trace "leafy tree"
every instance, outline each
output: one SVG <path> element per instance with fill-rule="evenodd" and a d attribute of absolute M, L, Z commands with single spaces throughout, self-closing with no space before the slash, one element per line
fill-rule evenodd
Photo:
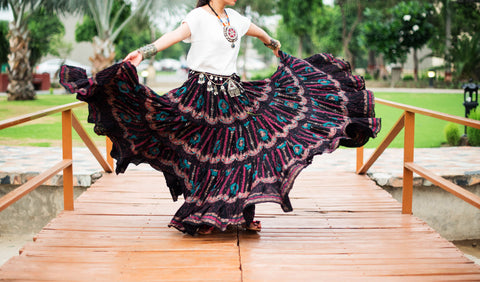
<path fill-rule="evenodd" d="M 299 43 L 297 38 L 293 38 L 296 36 L 290 31 L 289 31 L 283 19 L 282 18 L 279 22 L 276 33 L 277 34 L 277 38 L 281 43 L 281 49 L 286 52 L 290 54 L 294 54 L 298 51 L 298 47 Z M 306 43 L 302 42 L 302 46 Z"/>
<path fill-rule="evenodd" d="M 282 47 L 280 48 L 287 53 L 291 54 L 295 54 L 298 56 L 308 56 L 314 52 L 315 46 L 315 36 L 302 36 L 300 37 L 290 31 L 287 26 L 283 19 L 278 23 L 277 31 L 276 32 L 277 38 L 281 43 Z M 299 54 L 299 43 L 302 47 L 302 54 Z"/>
<path fill-rule="evenodd" d="M 450 60 L 454 63 L 455 73 L 455 78 L 464 81 L 468 81 L 470 78 L 476 80 L 480 80 L 480 33 L 476 33 L 472 36 L 464 35 L 459 38 L 453 46 L 449 53 L 451 57 Z"/>
<path fill-rule="evenodd" d="M 29 60 L 31 66 L 36 65 L 43 56 L 48 53 L 53 53 L 54 55 L 58 55 L 58 51 L 50 47 L 53 42 L 58 42 L 59 39 L 63 37 L 65 30 L 63 25 L 56 15 L 48 12 L 44 8 L 40 8 L 33 13 L 28 22 L 28 28 L 31 35 L 30 48 L 31 52 Z"/>
<path fill-rule="evenodd" d="M 395 47 L 396 40 L 393 36 L 393 34 L 390 30 L 389 24 L 386 22 L 384 13 L 380 9 L 366 8 L 364 14 L 364 22 L 361 26 L 363 45 L 369 49 L 369 61 L 368 72 L 375 77 L 379 76 L 386 79 L 387 73 L 384 64 L 384 59 L 388 62 L 396 62 L 400 56 L 402 62 L 407 55 L 404 53 L 398 53 Z M 379 65 L 376 64 L 378 60 Z"/>
<path fill-rule="evenodd" d="M 152 42 L 152 38 L 150 28 L 148 27 L 143 28 L 139 28 L 139 26 L 129 25 L 124 28 L 124 32 L 122 32 L 114 43 L 115 45 L 115 55 L 116 53 L 115 60 L 117 61 L 123 59 L 127 54 L 141 46 L 148 44 Z"/>
<path fill-rule="evenodd" d="M 256 24 L 262 27 L 268 32 L 268 30 L 263 24 L 262 20 L 264 16 L 268 16 L 273 15 L 276 10 L 277 6 L 277 0 L 245 0 L 243 1 L 239 1 L 235 6 L 235 10 L 244 15 L 248 17 Z M 247 51 L 248 49 L 246 48 L 250 40 L 248 37 L 244 37 L 243 41 L 242 39 L 243 48 L 241 48 L 242 56 L 244 61 L 242 75 L 245 78 L 247 75 L 247 66 L 246 61 L 248 56 Z M 265 58 L 271 56 L 271 52 L 264 47 L 262 43 L 257 40 L 253 41 L 253 45 Z"/>
<path fill-rule="evenodd" d="M 321 52 L 331 53 L 337 56 L 341 56 L 342 44 L 342 35 L 341 14 L 340 10 L 337 6 L 333 7 L 329 6 L 325 6 L 320 12 L 318 16 L 318 20 L 316 28 L 316 32 L 312 38 L 315 50 L 321 50 Z"/>
<path fill-rule="evenodd" d="M 34 12 L 40 9 L 44 9 L 49 12 L 65 10 L 67 6 L 66 0 L 0 0 L 0 9 L 5 9 L 9 8 L 13 14 L 13 20 L 9 24 L 9 35 L 8 35 L 10 54 L 8 58 L 10 67 L 9 73 L 9 83 L 7 91 L 8 100 L 31 100 L 35 98 L 35 93 L 32 82 L 32 69 L 30 63 L 30 33 L 28 29 L 28 21 Z"/>
<path fill-rule="evenodd" d="M 363 12 L 365 8 L 365 3 L 359 0 L 336 0 L 335 3 L 339 6 L 341 11 L 342 25 L 342 49 L 345 57 L 348 62 L 354 63 L 354 59 L 353 54 L 350 48 L 350 43 L 351 43 L 357 28 L 363 19 Z M 354 13 L 346 11 L 354 9 Z M 351 13 L 356 15 L 354 17 L 350 17 Z M 353 18 L 353 22 L 348 20 Z"/>
<path fill-rule="evenodd" d="M 392 23 L 393 27 L 393 31 L 397 32 L 396 35 L 398 38 L 398 44 L 397 48 L 402 49 L 402 48 L 408 50 L 413 49 L 414 69 L 414 77 L 416 82 L 418 79 L 418 69 L 419 61 L 417 53 L 419 49 L 426 45 L 426 44 L 433 34 L 435 29 L 431 21 L 431 19 L 434 14 L 434 6 L 428 3 L 422 3 L 415 1 L 408 2 L 401 2 L 392 9 L 392 15 L 394 19 Z"/>
<path fill-rule="evenodd" d="M 61 58 L 65 58 L 66 59 L 73 49 L 73 44 L 70 42 L 66 42 L 63 37 L 63 34 L 56 34 L 58 35 L 54 35 L 49 45 L 48 54 L 50 54 Z"/>
<path fill-rule="evenodd" d="M 277 8 L 277 0 L 245 0 L 243 1 L 239 1 L 235 6 L 235 10 L 243 14 L 251 17 L 255 21 L 259 19 L 259 17 L 264 16 L 273 15 Z"/>
<path fill-rule="evenodd" d="M 75 34 L 77 41 L 85 41 L 93 43 L 94 55 L 90 59 L 93 65 L 92 72 L 95 73 L 107 67 L 112 64 L 115 58 L 115 44 L 124 28 L 132 21 L 137 14 L 145 15 L 147 7 L 150 1 L 139 1 L 138 6 L 132 14 L 131 4 L 121 0 L 94 1 L 96 0 L 77 1 L 71 0 L 72 7 L 84 13 L 84 20 L 82 24 L 77 27 Z"/>
<path fill-rule="evenodd" d="M 143 26 L 143 25 L 136 24 L 134 25 L 130 25 L 126 27 L 115 43 L 115 49 L 116 55 L 115 60 L 120 60 L 124 58 L 128 53 L 142 46 L 150 43 L 162 35 L 153 25 L 148 26 L 148 25 Z M 187 53 L 188 45 L 185 43 L 181 42 L 174 45 L 158 53 L 155 57 L 155 59 L 166 58 L 175 58 L 177 59 L 183 55 Z"/>
<path fill-rule="evenodd" d="M 109 65 L 113 59 L 118 60 L 126 53 L 118 52 L 118 49 L 122 50 L 124 46 L 118 46 L 123 43 L 128 46 L 135 43 L 139 40 L 144 44 L 149 41 L 150 38 L 148 28 L 144 21 L 139 21 L 134 25 L 127 25 L 120 31 L 118 35 L 112 43 L 115 50 L 115 52 L 111 53 L 109 57 L 113 55 L 114 57 L 105 67 Z M 88 11 L 81 23 L 77 24 L 75 31 L 75 38 L 77 42 L 91 42 L 93 38 L 98 38 L 99 34 L 98 28 L 93 16 Z M 110 15 L 111 18 L 117 17 L 119 18 L 116 24 L 113 28 L 119 28 L 122 23 L 131 15 L 131 5 L 122 0 L 123 1 L 114 1 Z M 129 51 L 128 52 L 134 49 L 132 48 L 126 50 Z M 128 34 L 131 36 L 124 36 Z"/>
<path fill-rule="evenodd" d="M 433 6 L 428 3 L 421 3 L 414 0 L 409 2 L 401 2 L 394 7 L 390 9 L 385 13 L 378 10 L 367 9 L 365 14 L 368 20 L 363 26 L 363 30 L 366 38 L 366 43 L 385 55 L 388 61 L 404 63 L 407 55 L 413 48 L 414 64 L 414 70 L 415 80 L 418 80 L 418 62 L 417 51 L 424 46 L 431 37 L 434 31 L 434 27 L 431 23 L 431 18 L 434 13 Z"/>
<path fill-rule="evenodd" d="M 405 62 L 408 50 L 403 48 L 399 49 L 397 45 L 399 41 L 396 34 L 400 32 L 393 29 L 399 25 L 393 23 L 394 20 L 391 15 L 376 9 L 367 8 L 365 11 L 366 22 L 362 26 L 363 33 L 365 37 L 365 44 L 375 51 L 384 54 L 387 61 L 390 62 Z"/>
<path fill-rule="evenodd" d="M 338 56 L 342 55 L 354 66 L 358 64 L 366 63 L 364 54 L 369 53 L 369 58 L 371 62 L 367 63 L 372 66 L 376 66 L 375 57 L 375 53 L 369 50 L 368 45 L 363 45 L 361 28 L 360 28 L 365 19 L 365 8 L 383 10 L 394 5 L 398 1 L 392 0 L 335 0 L 335 7 L 325 6 L 317 16 L 317 22 L 316 33 L 313 38 L 314 38 L 315 49 L 334 53 Z"/>
<path fill-rule="evenodd" d="M 357 36 L 358 41 L 365 50 L 368 55 L 367 62 L 367 70 L 372 76 L 377 78 L 380 77 L 386 79 L 388 73 L 385 67 L 384 55 L 380 52 L 379 52 L 369 44 L 366 44 L 365 38 L 365 34 L 363 30 L 363 25 L 370 20 L 378 22 L 379 18 L 374 18 L 372 19 L 368 17 L 368 10 L 377 10 L 381 12 L 380 17 L 384 11 L 394 6 L 398 2 L 395 0 L 367 0 L 363 16 L 362 22 L 359 26 L 359 32 Z"/>
<path fill-rule="evenodd" d="M 123 0 L 106 0 L 102 1 L 92 0 L 79 1 L 75 0 L 68 0 L 71 10 L 77 10 L 92 18 L 95 24 L 95 30 L 93 38 L 94 56 L 90 58 L 93 64 L 92 72 L 97 72 L 111 65 L 115 57 L 115 43 L 122 32 L 130 22 L 147 18 L 150 15 L 154 15 L 154 12 L 159 11 L 163 12 L 168 11 L 177 11 L 186 6 L 185 2 L 179 1 L 155 0 L 137 0 L 134 7 Z"/>
<path fill-rule="evenodd" d="M 7 63 L 8 62 L 8 58 L 7 56 L 9 52 L 9 44 L 7 39 L 8 29 L 8 22 L 4 21 L 0 21 L 0 66 Z"/>
<path fill-rule="evenodd" d="M 312 35 L 316 33 L 315 27 L 316 28 L 318 19 L 317 15 L 319 14 L 323 5 L 321 1 L 315 0 L 281 0 L 278 4 L 280 14 L 282 15 L 284 24 L 287 30 L 293 35 L 297 37 L 298 44 L 297 55 L 298 57 L 302 57 L 304 52 L 304 41 L 310 39 Z"/>
<path fill-rule="evenodd" d="M 462 34 L 476 34 L 480 28 L 480 1 L 465 1 L 439 0 L 438 2 L 439 13 L 434 19 L 434 24 L 436 28 L 433 36 L 429 42 L 428 45 L 434 56 L 445 58 L 446 62 L 445 67 L 445 80 L 450 82 L 452 61 L 456 58 L 449 54 L 453 46 L 460 42 Z"/>

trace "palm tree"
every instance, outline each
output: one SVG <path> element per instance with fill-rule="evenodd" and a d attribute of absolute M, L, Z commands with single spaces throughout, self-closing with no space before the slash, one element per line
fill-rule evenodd
<path fill-rule="evenodd" d="M 156 12 L 174 11 L 178 11 L 188 6 L 184 1 L 152 0 L 138 0 L 133 3 L 121 0 L 106 0 L 102 1 L 94 0 L 86 0 L 82 1 L 74 0 L 69 0 L 70 6 L 69 10 L 74 11 L 79 11 L 87 15 L 91 16 L 95 23 L 97 34 L 92 40 L 94 55 L 89 59 L 92 63 L 92 72 L 95 73 L 109 66 L 113 63 L 115 56 L 114 42 L 126 25 L 138 18 L 144 18 L 153 16 Z M 132 9 L 130 15 L 120 23 L 122 13 L 132 4 Z M 115 2 L 120 3 L 120 8 L 114 12 L 114 6 Z M 191 1 L 187 1 L 189 5 Z"/>
<path fill-rule="evenodd" d="M 48 11 L 62 10 L 66 4 L 65 0 L 47 1 L 49 0 L 0 0 L 0 9 L 10 9 L 13 14 L 13 19 L 9 24 L 9 31 L 8 36 L 10 51 L 8 57 L 8 61 L 10 68 L 8 72 L 9 82 L 7 90 L 8 100 L 32 100 L 36 97 L 32 81 L 33 76 L 31 66 L 29 62 L 30 53 L 29 44 L 30 38 L 28 28 L 28 19 L 37 9 L 44 8 Z"/>
<path fill-rule="evenodd" d="M 123 7 L 114 15 L 111 14 L 114 0 L 86 0 L 82 1 L 74 0 L 0 0 L 0 9 L 10 9 L 13 14 L 13 20 L 9 24 L 9 33 L 8 37 L 10 46 L 10 53 L 8 57 L 8 62 L 10 67 L 9 74 L 9 85 L 7 90 L 8 100 L 34 100 L 36 96 L 32 82 L 32 68 L 29 62 L 30 51 L 29 48 L 29 32 L 27 27 L 29 16 L 38 9 L 42 7 L 48 11 L 52 11 L 76 13 L 87 13 L 93 17 L 99 35 L 92 40 L 95 48 L 94 55 L 91 59 L 94 66 L 94 70 L 100 70 L 112 63 L 114 56 L 113 42 L 123 28 L 133 19 L 137 16 L 144 16 L 152 11 L 176 9 L 186 6 L 185 2 L 161 0 L 137 0 L 130 16 L 123 22 L 116 27 L 117 22 L 120 14 L 127 6 L 126 2 L 121 0 Z M 189 5 L 191 1 L 187 1 Z"/>

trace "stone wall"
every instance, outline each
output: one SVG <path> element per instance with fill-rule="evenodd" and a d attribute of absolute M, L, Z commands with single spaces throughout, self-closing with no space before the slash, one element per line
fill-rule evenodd
<path fill-rule="evenodd" d="M 0 212 L 0 236 L 19 234 L 36 234 L 63 209 L 63 187 L 53 186 L 41 186 L 36 189 L 21 199 L 4 210 Z M 0 185 L 0 197 L 8 193 L 18 187 L 17 185 Z M 87 189 L 84 187 L 74 187 L 74 197 L 77 197 Z"/>
<path fill-rule="evenodd" d="M 431 185 L 418 185 L 414 186 L 413 195 L 413 214 L 424 221 L 441 235 L 448 240 L 480 239 L 480 209 L 473 206 L 458 198 L 438 187 L 430 184 Z M 402 201 L 402 187 L 383 186 L 383 188 L 391 194 L 394 198 L 400 202 Z M 476 184 L 463 187 L 469 191 L 480 196 L 480 184 Z"/>

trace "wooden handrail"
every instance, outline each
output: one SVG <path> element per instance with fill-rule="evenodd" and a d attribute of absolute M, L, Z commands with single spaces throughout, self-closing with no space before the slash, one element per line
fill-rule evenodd
<path fill-rule="evenodd" d="M 68 104 L 55 107 L 33 113 L 20 116 L 0 121 L 0 130 L 27 122 L 47 116 L 58 113 L 68 110 L 87 105 L 83 102 L 75 102 Z"/>
<path fill-rule="evenodd" d="M 475 128 L 480 129 L 480 121 L 448 114 L 436 111 L 421 108 L 399 103 L 394 102 L 378 98 L 374 98 L 376 103 L 404 110 L 410 112 L 432 117 L 434 118 L 452 122 Z"/>
<path fill-rule="evenodd" d="M 72 126 L 106 172 L 113 172 L 113 159 L 105 160 L 71 109 L 87 105 L 83 102 L 76 102 L 59 106 L 33 113 L 1 121 L 0 122 L 0 130 L 21 124 L 47 116 L 57 113 L 62 113 L 62 150 L 63 160 L 58 164 L 33 178 L 14 190 L 0 198 L 0 211 L 5 209 L 44 183 L 49 179 L 63 170 L 64 210 L 74 210 L 73 177 L 73 170 L 72 134 Z M 107 146 L 107 157 L 112 147 Z"/>
<path fill-rule="evenodd" d="M 92 153 L 104 170 L 104 171 L 109 173 L 113 172 L 113 161 L 111 164 L 108 160 L 105 160 L 93 141 L 87 133 L 74 113 L 72 113 L 72 126 L 83 141 L 85 145 L 89 148 L 90 152 Z M 107 146 L 107 152 L 111 152 L 111 146 L 109 149 Z M 108 153 L 107 156 L 111 156 Z"/>
<path fill-rule="evenodd" d="M 391 143 L 404 127 L 405 121 L 404 119 L 405 115 L 404 113 L 395 124 L 391 130 L 387 135 L 373 154 L 366 163 L 362 165 L 363 161 L 357 160 L 357 174 L 365 174 L 368 170 L 373 164 L 381 155 L 385 150 Z M 363 160 L 363 155 L 361 159 Z"/>
<path fill-rule="evenodd" d="M 439 112 L 376 98 L 376 103 L 400 109 L 405 111 L 369 159 L 364 164 L 363 147 L 357 149 L 357 174 L 365 174 L 368 170 L 390 144 L 402 129 L 404 129 L 404 151 L 403 174 L 402 209 L 402 213 L 407 214 L 412 214 L 413 190 L 413 174 L 416 173 L 430 181 L 448 192 L 474 206 L 480 209 L 480 197 L 457 185 L 414 163 L 414 142 L 415 114 L 419 114 L 475 128 L 480 129 L 480 121 Z"/>
<path fill-rule="evenodd" d="M 51 168 L 40 174 L 36 176 L 23 185 L 12 191 L 0 198 L 0 212 L 6 208 L 17 201 L 24 196 L 35 189 L 49 179 L 64 169 L 72 164 L 72 160 L 63 160 Z"/>
<path fill-rule="evenodd" d="M 473 193 L 462 188 L 462 187 L 451 182 L 442 177 L 438 176 L 434 173 L 429 170 L 418 165 L 413 163 L 405 163 L 405 166 L 410 170 L 425 178 L 434 184 L 438 186 L 461 199 L 480 209 L 480 196 Z"/>

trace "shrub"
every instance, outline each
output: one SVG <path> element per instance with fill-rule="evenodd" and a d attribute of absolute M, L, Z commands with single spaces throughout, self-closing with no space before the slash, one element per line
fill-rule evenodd
<path fill-rule="evenodd" d="M 369 73 L 368 72 L 363 75 L 364 80 L 369 80 L 373 79 L 373 76 Z"/>
<path fill-rule="evenodd" d="M 268 78 L 278 69 L 274 66 L 263 70 L 261 70 L 257 71 L 253 73 L 249 79 L 254 80 L 262 80 Z"/>
<path fill-rule="evenodd" d="M 445 136 L 448 144 L 454 146 L 458 145 L 461 139 L 460 132 L 458 125 L 454 123 L 449 123 L 445 126 L 444 130 Z"/>
<path fill-rule="evenodd" d="M 467 133 L 468 141 L 471 146 L 480 146 L 480 129 L 473 128 L 471 127 L 467 127 Z M 480 120 L 480 110 L 479 112 L 475 111 L 471 111 L 468 117 L 475 120 Z"/>

